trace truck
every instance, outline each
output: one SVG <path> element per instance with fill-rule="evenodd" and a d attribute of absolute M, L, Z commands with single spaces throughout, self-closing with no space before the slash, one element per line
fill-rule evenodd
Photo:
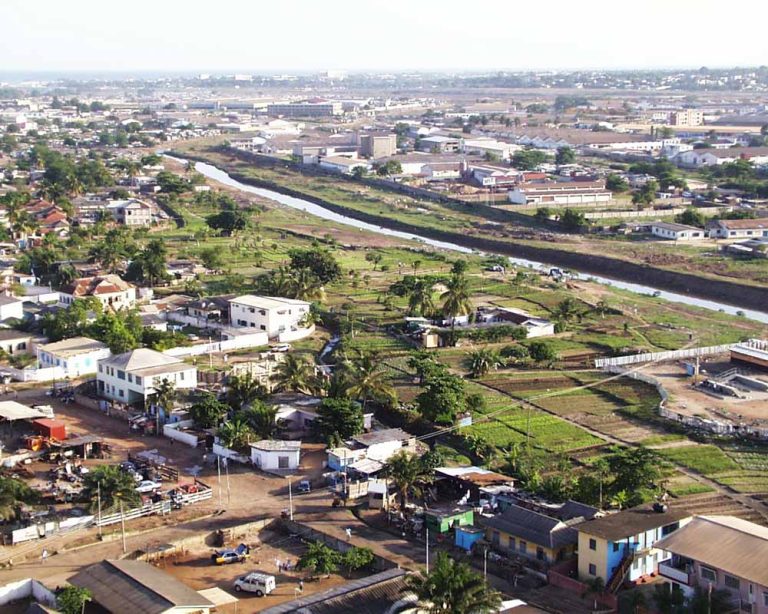
<path fill-rule="evenodd" d="M 236 592 L 244 591 L 253 593 L 258 597 L 262 597 L 269 594 L 275 590 L 276 584 L 275 576 L 257 572 L 252 572 L 235 580 L 234 587 Z"/>

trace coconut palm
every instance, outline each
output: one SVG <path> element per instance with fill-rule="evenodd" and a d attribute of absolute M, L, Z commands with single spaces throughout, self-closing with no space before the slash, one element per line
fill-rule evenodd
<path fill-rule="evenodd" d="M 276 389 L 282 391 L 288 390 L 307 394 L 311 394 L 315 370 L 313 365 L 301 355 L 289 352 L 275 370 Z"/>
<path fill-rule="evenodd" d="M 488 348 L 481 348 L 468 353 L 466 362 L 472 378 L 479 378 L 483 377 L 493 370 L 503 365 L 503 360 L 497 352 Z"/>
<path fill-rule="evenodd" d="M 447 289 L 442 296 L 444 300 L 443 309 L 443 315 L 452 321 L 451 327 L 453 332 L 455 328 L 455 321 L 457 317 L 469 315 L 473 310 L 468 283 L 466 277 L 462 274 L 453 274 L 446 285 Z"/>
<path fill-rule="evenodd" d="M 480 614 L 497 612 L 502 602 L 500 593 L 487 585 L 482 576 L 474 571 L 465 563 L 456 561 L 444 552 L 439 552 L 430 573 L 423 570 L 418 573 L 406 577 L 406 587 L 402 590 L 415 594 L 421 611 L 431 614 Z"/>
<path fill-rule="evenodd" d="M 226 422 L 218 429 L 217 434 L 220 442 L 224 447 L 234 450 L 244 450 L 253 438 L 253 432 L 245 417 L 236 415 L 233 419 Z"/>
<path fill-rule="evenodd" d="M 413 287 L 408 297 L 408 308 L 411 315 L 427 316 L 435 312 L 436 308 L 433 297 L 434 293 L 432 286 L 428 281 L 423 280 L 419 280 Z"/>
<path fill-rule="evenodd" d="M 98 508 L 100 499 L 102 511 L 114 511 L 121 503 L 127 509 L 137 506 L 141 503 L 141 496 L 135 489 L 136 485 L 132 475 L 122 470 L 116 465 L 101 465 L 94 468 L 92 467 L 83 479 L 83 494 L 85 499 L 89 501 L 90 509 L 95 512 Z"/>
<path fill-rule="evenodd" d="M 164 377 L 155 387 L 155 392 L 149 397 L 155 406 L 159 407 L 168 412 L 173 408 L 174 402 L 177 395 L 176 387 L 174 382 Z"/>
<path fill-rule="evenodd" d="M 559 303 L 552 312 L 553 317 L 566 323 L 574 319 L 581 319 L 583 316 L 583 310 L 577 300 L 571 297 L 568 297 Z"/>
<path fill-rule="evenodd" d="M 392 406 L 396 403 L 397 397 L 396 393 L 390 382 L 389 376 L 383 368 L 380 362 L 375 358 L 371 352 L 359 352 L 344 366 L 346 380 L 348 384 L 347 393 L 349 397 L 363 401 L 361 403 L 364 411 L 368 401 L 375 400 Z"/>
<path fill-rule="evenodd" d="M 275 436 L 279 428 L 276 417 L 277 413 L 277 406 L 267 405 L 260 401 L 253 403 L 246 409 L 237 416 L 242 417 L 247 423 L 253 432 L 255 436 L 261 439 L 270 439 Z"/>
<path fill-rule="evenodd" d="M 294 272 L 292 277 L 293 285 L 291 293 L 292 297 L 299 300 L 324 302 L 326 297 L 325 290 L 321 281 L 312 273 L 310 269 L 303 268 Z"/>
<path fill-rule="evenodd" d="M 398 494 L 401 509 L 405 508 L 411 495 L 420 496 L 425 486 L 433 481 L 433 471 L 423 463 L 419 457 L 412 453 L 402 450 L 390 458 L 385 468 L 385 474 L 394 486 Z"/>
<path fill-rule="evenodd" d="M 228 378 L 226 398 L 227 403 L 234 411 L 238 411 L 242 409 L 258 399 L 266 396 L 267 392 L 266 388 L 248 372 L 242 375 L 233 375 Z"/>

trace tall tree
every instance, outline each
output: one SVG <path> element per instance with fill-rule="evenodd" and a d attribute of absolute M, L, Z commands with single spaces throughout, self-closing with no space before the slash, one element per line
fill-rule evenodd
<path fill-rule="evenodd" d="M 189 411 L 192 419 L 197 427 L 203 429 L 217 427 L 227 414 L 229 407 L 221 402 L 211 393 L 206 393 L 191 406 Z"/>
<path fill-rule="evenodd" d="M 414 284 L 408 295 L 408 307 L 410 315 L 427 317 L 433 314 L 436 310 L 434 299 L 434 291 L 432 287 L 432 283 L 428 280 L 421 279 Z"/>
<path fill-rule="evenodd" d="M 390 381 L 390 377 L 378 359 L 370 352 L 358 352 L 347 364 L 344 369 L 348 384 L 347 393 L 351 398 L 361 400 L 364 412 L 368 402 L 372 400 L 389 405 L 394 405 L 397 400 L 397 395 Z"/>
<path fill-rule="evenodd" d="M 317 411 L 317 418 L 311 423 L 317 437 L 331 445 L 335 445 L 362 432 L 364 427 L 364 418 L 362 410 L 359 404 L 348 399 L 340 398 L 325 398 L 319 405 Z"/>
<path fill-rule="evenodd" d="M 231 375 L 227 381 L 226 401 L 234 411 L 239 411 L 255 401 L 267 395 L 267 389 L 250 373 L 246 372 L 245 374 L 239 375 Z"/>
<path fill-rule="evenodd" d="M 250 443 L 253 439 L 253 431 L 243 415 L 236 415 L 235 417 L 221 425 L 218 430 L 217 434 L 222 445 L 227 448 L 238 451 L 245 451 Z"/>
<path fill-rule="evenodd" d="M 429 573 L 423 570 L 406 578 L 406 586 L 404 590 L 415 594 L 421 611 L 431 614 L 480 614 L 497 612 L 502 602 L 500 593 L 489 587 L 480 575 L 475 572 L 465 563 L 456 561 L 443 551 L 439 552 Z"/>
<path fill-rule="evenodd" d="M 491 371 L 496 369 L 504 363 L 501 357 L 495 350 L 487 348 L 482 348 L 470 352 L 467 356 L 467 363 L 472 378 L 480 378 L 485 376 Z"/>
<path fill-rule="evenodd" d="M 462 274 L 453 274 L 446 285 L 446 290 L 442 296 L 444 301 L 443 308 L 443 313 L 446 318 L 450 318 L 452 331 L 455 330 L 456 318 L 471 314 L 473 310 L 472 302 L 470 296 L 469 286 L 466 277 Z"/>
<path fill-rule="evenodd" d="M 397 492 L 401 509 L 405 508 L 411 496 L 421 496 L 425 486 L 432 482 L 433 476 L 433 469 L 423 463 L 421 458 L 410 452 L 403 450 L 390 457 L 385 468 L 385 474 L 394 486 Z"/>
<path fill-rule="evenodd" d="M 152 403 L 157 406 L 160 407 L 167 413 L 172 410 L 177 394 L 175 383 L 167 378 L 164 378 L 154 386 L 154 392 L 151 396 Z"/>
<path fill-rule="evenodd" d="M 101 508 L 103 512 L 114 512 L 122 502 L 125 509 L 130 509 L 137 506 L 141 503 L 141 496 L 135 489 L 136 484 L 133 476 L 122 470 L 116 465 L 100 465 L 90 470 L 85 476 L 83 482 L 83 494 L 85 499 L 89 501 L 91 511 L 98 510 L 99 495 L 101 500 Z"/>
<path fill-rule="evenodd" d="M 284 359 L 278 366 L 275 373 L 276 386 L 277 390 L 288 390 L 307 394 L 311 394 L 312 390 L 312 383 L 314 375 L 314 366 L 306 359 L 301 355 L 292 352 L 285 355 Z"/>

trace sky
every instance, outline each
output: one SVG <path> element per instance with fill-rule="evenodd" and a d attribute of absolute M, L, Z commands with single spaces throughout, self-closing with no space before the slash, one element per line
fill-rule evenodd
<path fill-rule="evenodd" d="M 485 0 L 481 2 L 444 0 L 133 0 L 124 3 L 113 0 L 3 0 L 0 10 L 0 66 L 4 72 L 100 71 L 239 72 L 342 70 L 353 71 L 406 71 L 541 70 L 756 66 L 768 64 L 767 0 L 678 0 L 553 0 L 535 2 L 523 0 Z"/>

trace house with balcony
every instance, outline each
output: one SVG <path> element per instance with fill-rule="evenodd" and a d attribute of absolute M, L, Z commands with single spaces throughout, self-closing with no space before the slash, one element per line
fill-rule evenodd
<path fill-rule="evenodd" d="M 669 558 L 668 553 L 658 547 L 656 542 L 676 531 L 690 520 L 690 512 L 662 504 L 654 503 L 633 508 L 587 521 L 578 525 L 578 578 L 582 583 L 601 577 L 610 593 L 615 593 L 625 581 L 635 582 L 656 572 L 658 561 Z"/>
<path fill-rule="evenodd" d="M 135 306 L 137 296 L 136 287 L 114 274 L 79 278 L 61 288 L 59 294 L 59 306 L 68 307 L 76 300 L 92 297 L 100 301 L 104 309 L 116 311 L 123 309 L 130 309 Z"/>
<path fill-rule="evenodd" d="M 657 547 L 669 555 L 658 562 L 658 574 L 671 585 L 671 589 L 691 595 L 697 585 L 705 590 L 724 590 L 730 594 L 733 609 L 754 614 L 768 614 L 768 528 L 731 516 L 697 516 L 683 527 L 659 541 Z"/>

